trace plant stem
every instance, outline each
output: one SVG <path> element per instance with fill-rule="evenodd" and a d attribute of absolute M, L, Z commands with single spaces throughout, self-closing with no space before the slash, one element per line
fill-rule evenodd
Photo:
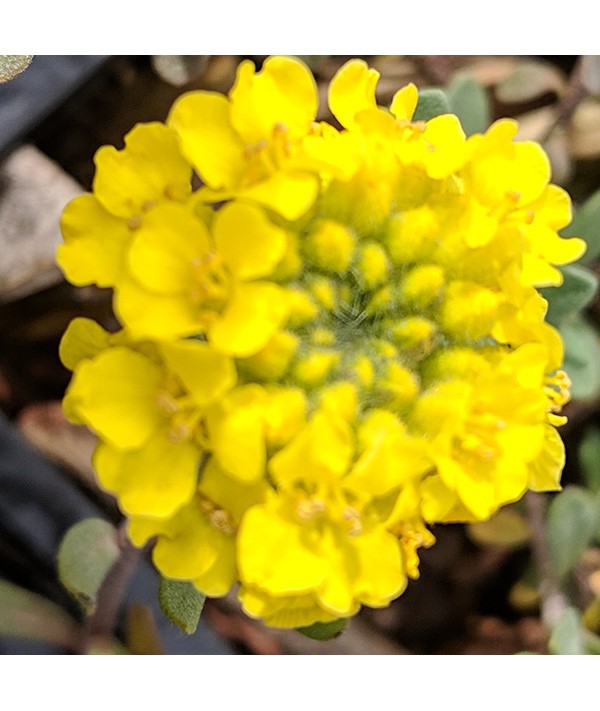
<path fill-rule="evenodd" d="M 104 580 L 98 592 L 96 607 L 94 612 L 88 620 L 84 630 L 82 648 L 85 653 L 90 642 L 98 638 L 114 640 L 118 619 L 119 611 L 128 586 L 134 574 L 142 552 L 131 544 L 127 536 L 126 529 L 127 522 L 125 520 L 118 529 L 117 538 L 120 551 L 120 555 Z"/>
<path fill-rule="evenodd" d="M 540 578 L 539 589 L 541 600 L 541 616 L 546 629 L 552 630 L 558 620 L 562 615 L 568 605 L 565 597 L 561 590 L 552 562 L 546 540 L 545 511 L 545 499 L 542 494 L 530 491 L 525 496 L 528 517 L 532 531 L 532 546 L 533 554 Z"/>

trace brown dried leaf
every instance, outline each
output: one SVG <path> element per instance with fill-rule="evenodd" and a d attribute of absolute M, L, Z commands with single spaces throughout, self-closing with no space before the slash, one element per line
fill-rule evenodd
<path fill-rule="evenodd" d="M 185 56 L 183 55 L 155 55 L 151 57 L 152 67 L 161 79 L 175 87 L 182 87 L 201 76 L 207 67 L 210 57 L 206 55 Z"/>
<path fill-rule="evenodd" d="M 508 104 L 528 102 L 548 93 L 553 93 L 560 97 L 565 91 L 567 84 L 567 78 L 561 70 L 551 64 L 538 60 L 527 59 L 519 61 L 510 73 L 496 88 L 496 95 L 499 100 Z"/>
<path fill-rule="evenodd" d="M 568 138 L 571 152 L 574 157 L 583 159 L 596 157 L 600 155 L 600 101 L 593 98 L 587 98 L 582 101 L 573 114 L 568 130 Z"/>
<path fill-rule="evenodd" d="M 488 87 L 493 86 L 503 81 L 514 69 L 517 63 L 516 57 L 488 57 L 486 58 L 478 58 L 464 68 L 464 72 L 473 78 L 484 87 Z"/>
<path fill-rule="evenodd" d="M 547 106 L 519 115 L 518 120 L 519 128 L 516 139 L 520 141 L 539 141 L 544 137 L 551 127 L 556 122 L 557 112 L 556 106 Z"/>

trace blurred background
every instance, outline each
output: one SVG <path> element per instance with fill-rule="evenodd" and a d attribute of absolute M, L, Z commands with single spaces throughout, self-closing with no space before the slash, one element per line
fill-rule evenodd
<path fill-rule="evenodd" d="M 386 106 L 397 89 L 412 80 L 419 88 L 441 87 L 468 135 L 485 130 L 498 117 L 516 117 L 520 124 L 519 139 L 540 141 L 552 161 L 553 181 L 569 190 L 576 207 L 575 221 L 563 234 L 583 236 L 590 243 L 584 269 L 566 270 L 564 293 L 551 297 L 549 318 L 563 333 L 574 398 L 567 408 L 569 423 L 560 430 L 569 452 L 562 494 L 509 506 L 491 521 L 473 526 L 436 526 L 437 545 L 422 553 L 421 578 L 386 610 L 364 610 L 341 637 L 321 644 L 294 632 L 271 630 L 240 615 L 234 597 L 207 601 L 197 633 L 188 637 L 164 617 L 156 601 L 157 577 L 145 558 L 130 584 L 120 616 L 117 639 L 102 640 L 97 651 L 180 654 L 502 654 L 548 651 L 548 631 L 543 625 L 544 573 L 540 568 L 539 537 L 550 546 L 553 584 L 572 615 L 549 647 L 556 653 L 593 650 L 600 623 L 600 400 L 600 302 L 596 297 L 596 271 L 600 248 L 600 120 L 600 58 L 592 56 L 387 56 L 363 56 L 379 72 L 378 103 Z M 54 263 L 61 211 L 69 200 L 92 187 L 95 150 L 107 143 L 122 148 L 124 135 L 137 123 L 164 119 L 178 94 L 194 89 L 228 92 L 241 56 L 36 56 L 20 75 L 0 85 L 0 654 L 56 654 L 80 652 L 80 636 L 86 622 L 80 608 L 59 583 L 56 571 L 56 551 L 69 526 L 92 515 L 117 524 L 121 518 L 113 500 L 97 488 L 90 460 L 95 443 L 88 430 L 68 424 L 59 404 L 70 377 L 58 360 L 58 342 L 72 317 L 87 316 L 114 330 L 110 291 L 66 284 Z M 332 120 L 327 108 L 326 85 L 349 56 L 302 56 L 317 78 L 321 99 L 320 119 Z M 258 66 L 266 57 L 252 56 Z"/>

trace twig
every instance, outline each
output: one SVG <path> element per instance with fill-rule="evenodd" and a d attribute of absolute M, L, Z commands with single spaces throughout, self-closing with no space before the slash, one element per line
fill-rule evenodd
<path fill-rule="evenodd" d="M 134 574 L 142 552 L 131 544 L 126 533 L 126 522 L 123 522 L 117 532 L 120 555 L 105 578 L 98 592 L 95 611 L 87 621 L 83 634 L 82 649 L 86 650 L 90 642 L 97 638 L 114 639 L 120 608 L 129 583 Z"/>
<path fill-rule="evenodd" d="M 556 117 L 539 142 L 545 144 L 550 138 L 555 130 L 560 127 L 565 125 L 570 119 L 580 103 L 589 93 L 582 80 L 583 57 L 579 57 L 571 73 L 566 91 L 558 105 Z"/>
<path fill-rule="evenodd" d="M 567 601 L 561 590 L 552 562 L 546 540 L 545 511 L 545 499 L 542 494 L 530 491 L 526 494 L 525 499 L 528 517 L 532 532 L 532 546 L 533 554 L 540 578 L 539 589 L 541 600 L 541 614 L 542 620 L 547 630 L 551 630 L 568 606 Z"/>

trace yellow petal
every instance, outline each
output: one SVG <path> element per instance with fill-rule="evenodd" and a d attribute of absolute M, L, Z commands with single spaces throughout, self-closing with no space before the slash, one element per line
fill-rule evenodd
<path fill-rule="evenodd" d="M 513 120 L 505 119 L 494 123 L 484 136 L 474 136 L 466 143 L 475 147 L 468 169 L 473 190 L 478 199 L 485 205 L 506 205 L 508 200 L 519 205 L 527 205 L 540 197 L 547 186 L 550 178 L 550 162 L 543 150 L 538 144 L 531 142 L 512 143 L 512 139 L 517 130 L 517 124 Z"/>
<path fill-rule="evenodd" d="M 425 154 L 424 158 L 427 174 L 434 179 L 443 179 L 462 168 L 467 158 L 466 137 L 457 117 L 451 114 L 446 114 L 431 119 L 427 123 L 423 138 L 429 145 L 428 150 Z"/>
<path fill-rule="evenodd" d="M 407 581 L 398 540 L 381 525 L 350 539 L 346 538 L 346 544 L 349 550 L 345 557 L 344 566 L 346 571 L 351 574 L 350 578 L 353 598 L 372 607 L 383 607 L 403 592 L 407 585 Z M 332 607 L 324 589 L 319 595 L 320 600 L 328 609 Z M 339 611 L 339 605 L 331 611 Z"/>
<path fill-rule="evenodd" d="M 545 437 L 545 441 L 544 446 L 540 454 L 530 465 L 530 476 L 529 487 L 534 491 L 556 491 L 561 489 L 560 480 L 565 461 L 565 448 L 562 440 L 559 434 L 552 426 L 547 425 L 544 427 Z"/>
<path fill-rule="evenodd" d="M 287 446 L 272 457 L 269 464 L 269 470 L 277 483 L 312 480 L 321 481 L 330 481 L 345 475 L 354 451 L 352 431 L 347 422 L 330 412 L 317 411 L 313 418 L 300 434 L 291 441 Z"/>
<path fill-rule="evenodd" d="M 110 334 L 94 321 L 87 318 L 78 317 L 71 321 L 61 340 L 59 347 L 59 356 L 64 366 L 73 372 L 81 361 L 93 358 L 99 353 L 107 348 L 110 342 Z"/>
<path fill-rule="evenodd" d="M 81 362 L 68 389 L 72 403 L 82 420 L 95 432 L 113 446 L 120 449 L 136 449 L 146 443 L 163 420 L 155 401 L 162 378 L 160 370 L 148 359 L 140 354 L 121 347 L 116 347 L 102 352 L 94 359 Z"/>
<path fill-rule="evenodd" d="M 209 341 L 218 350 L 239 357 L 247 357 L 257 352 L 264 347 L 285 318 L 288 311 L 288 304 L 284 290 L 275 284 L 263 282 L 255 282 L 239 285 L 220 319 L 215 322 L 208 332 Z"/>
<path fill-rule="evenodd" d="M 338 618 L 319 606 L 316 596 L 312 593 L 300 595 L 279 596 L 272 596 L 252 586 L 245 585 L 240 588 L 239 598 L 244 610 L 249 616 L 260 618 L 268 625 L 273 627 L 292 628 L 311 625 L 316 622 L 329 622 Z"/>
<path fill-rule="evenodd" d="M 263 211 L 252 205 L 234 202 L 226 205 L 217 214 L 214 227 L 214 236 L 217 250 L 232 274 L 240 280 L 250 280 L 260 278 L 271 274 L 278 263 L 283 258 L 287 245 L 286 233 L 269 221 Z"/>
<path fill-rule="evenodd" d="M 112 286 L 117 282 L 122 271 L 132 234 L 124 219 L 110 215 L 93 194 L 84 194 L 71 201 L 64 210 L 61 220 L 61 229 L 65 242 L 57 247 L 57 262 L 70 282 L 78 286 L 94 283 L 102 287 Z"/>
<path fill-rule="evenodd" d="M 299 60 L 291 57 L 275 56 L 267 59 L 259 72 L 255 73 L 255 68 L 252 62 L 248 60 L 242 62 L 238 67 L 236 81 L 230 93 L 231 107 L 231 122 L 246 144 L 254 144 L 271 137 L 276 125 L 284 127 L 292 141 L 303 136 L 308 132 L 316 114 L 318 99 L 316 83 L 309 69 Z"/>
<path fill-rule="evenodd" d="M 153 435 L 141 448 L 129 451 L 123 451 L 104 444 L 99 445 L 94 456 L 94 465 L 103 488 L 117 495 L 121 509 L 128 515 L 154 516 L 161 518 L 170 516 L 193 497 L 196 487 L 197 474 L 201 451 L 197 445 L 192 442 L 173 443 L 169 438 L 167 429 L 163 427 L 157 430 Z"/>
<path fill-rule="evenodd" d="M 411 120 L 417 105 L 418 99 L 418 88 L 412 83 L 410 83 L 395 93 L 390 106 L 390 110 L 397 120 Z"/>
<path fill-rule="evenodd" d="M 264 479 L 249 484 L 242 482 L 237 478 L 228 475 L 217 463 L 215 457 L 211 457 L 207 464 L 203 468 L 199 487 L 199 491 L 220 507 L 230 513 L 235 523 L 239 523 L 248 509 L 255 505 L 264 502 L 270 487 Z"/>
<path fill-rule="evenodd" d="M 320 550 L 327 567 L 327 574 L 317 593 L 319 603 L 330 613 L 339 617 L 345 617 L 351 615 L 356 605 L 353 587 L 354 580 L 360 576 L 360 564 L 354 551 L 353 542 L 349 542 L 349 537 L 332 528 L 331 526 L 327 526 L 321 539 Z"/>
<path fill-rule="evenodd" d="M 386 437 L 375 441 L 365 450 L 346 479 L 347 485 L 357 491 L 367 492 L 373 496 L 382 496 L 409 479 L 425 472 L 430 466 L 430 461 L 427 456 L 425 442 L 399 433 L 389 433 Z"/>
<path fill-rule="evenodd" d="M 379 77 L 379 72 L 371 68 L 362 60 L 355 59 L 346 63 L 337 73 L 332 80 L 329 87 L 328 100 L 331 111 L 335 117 L 343 127 L 350 128 L 354 126 L 356 113 L 366 109 L 373 109 L 377 107 L 375 95 L 376 87 Z"/>
<path fill-rule="evenodd" d="M 169 114 L 167 122 L 179 136 L 182 152 L 196 169 L 204 182 L 214 189 L 237 185 L 244 170 L 244 161 L 243 157 L 244 145 L 230 122 L 230 105 L 228 99 L 219 94 L 202 91 L 186 93 L 176 100 Z"/>
<path fill-rule="evenodd" d="M 235 542 L 232 537 L 222 548 L 213 565 L 202 574 L 194 577 L 193 582 L 196 588 L 209 597 L 220 597 L 225 596 L 236 582 L 238 577 L 237 570 L 236 551 Z"/>
<path fill-rule="evenodd" d="M 128 517 L 127 526 L 127 534 L 133 545 L 139 548 L 143 547 L 148 541 L 162 531 L 165 521 L 169 521 L 169 519 L 165 519 L 138 517 Z"/>
<path fill-rule="evenodd" d="M 135 338 L 147 338 L 166 339 L 174 337 L 193 335 L 202 331 L 206 325 L 201 312 L 194 305 L 191 300 L 180 294 L 160 294 L 144 288 L 131 279 L 122 282 L 114 298 L 114 308 L 120 320 Z"/>
<path fill-rule="evenodd" d="M 207 227 L 181 204 L 165 204 L 154 209 L 146 218 L 136 233 L 130 248 L 128 262 L 130 271 L 141 285 L 153 291 L 173 294 L 192 290 L 197 280 L 194 264 L 205 259 L 211 250 L 209 233 Z"/>
<path fill-rule="evenodd" d="M 93 185 L 94 193 L 105 208 L 114 215 L 126 218 L 141 214 L 159 202 L 166 200 L 185 200 L 191 192 L 192 169 L 181 153 L 175 132 L 161 122 L 135 125 L 125 138 L 125 149 L 118 150 L 112 146 L 103 146 L 95 154 L 96 172 Z"/>
<path fill-rule="evenodd" d="M 295 524 L 277 511 L 265 505 L 252 507 L 246 514 L 238 531 L 238 557 L 241 583 L 255 585 L 262 590 L 274 595 L 289 594 L 298 594 L 314 590 L 320 585 L 326 576 L 327 561 L 311 548 L 302 526 Z"/>
<path fill-rule="evenodd" d="M 250 187 L 238 190 L 236 194 L 238 197 L 257 202 L 265 207 L 272 209 L 287 220 L 294 221 L 304 215 L 313 204 L 319 191 L 319 182 L 317 176 L 306 172 L 289 170 L 275 173 L 268 178 Z"/>
<path fill-rule="evenodd" d="M 249 385 L 234 390 L 221 401 L 220 405 L 209 412 L 207 416 L 208 429 L 214 454 L 219 464 L 227 473 L 245 483 L 257 482 L 265 473 L 266 452 L 264 411 L 266 400 L 266 394 L 261 386 Z"/>
<path fill-rule="evenodd" d="M 201 499 L 194 497 L 190 502 L 182 507 L 161 526 L 160 536 L 153 551 L 153 559 L 158 569 L 168 577 L 184 579 L 193 579 L 203 575 L 218 563 L 219 559 L 227 549 L 233 547 L 234 540 L 231 533 L 227 533 L 212 525 L 205 510 Z"/>
<path fill-rule="evenodd" d="M 468 522 L 476 520 L 472 513 L 460 502 L 454 489 L 445 485 L 440 475 L 434 475 L 426 478 L 421 485 L 422 507 L 423 516 L 428 523 L 441 522 Z"/>
<path fill-rule="evenodd" d="M 214 351 L 205 343 L 194 340 L 180 340 L 158 344 L 168 366 L 179 378 L 199 406 L 203 406 L 215 401 L 234 385 L 237 377 L 234 363 L 226 356 Z"/>

